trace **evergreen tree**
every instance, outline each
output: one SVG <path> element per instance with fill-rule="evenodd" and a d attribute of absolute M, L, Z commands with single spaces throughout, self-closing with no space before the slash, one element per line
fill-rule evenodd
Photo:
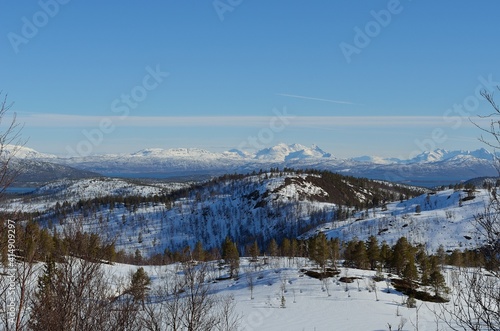
<path fill-rule="evenodd" d="M 387 243 L 384 240 L 380 248 L 380 259 L 384 267 L 386 267 L 386 268 L 391 266 L 392 256 L 392 252 L 390 247 Z"/>
<path fill-rule="evenodd" d="M 202 244 L 199 240 L 196 244 L 192 254 L 192 258 L 197 261 L 204 261 L 206 257 L 206 254 Z"/>
<path fill-rule="evenodd" d="M 401 276 L 405 266 L 407 264 L 411 249 L 410 245 L 405 237 L 401 237 L 394 246 L 392 250 L 391 267 L 395 272 L 397 274 Z"/>
<path fill-rule="evenodd" d="M 355 246 L 354 257 L 354 263 L 355 267 L 361 269 L 365 269 L 368 267 L 369 263 L 368 256 L 365 244 L 363 241 L 358 241 Z"/>
<path fill-rule="evenodd" d="M 282 255 L 290 258 L 291 256 L 292 258 L 291 247 L 291 242 L 288 238 L 284 238 L 282 242 L 281 248 L 282 254 Z"/>
<path fill-rule="evenodd" d="M 252 258 L 255 262 L 260 254 L 260 249 L 256 240 L 255 240 L 253 244 L 250 246 L 249 253 Z"/>
<path fill-rule="evenodd" d="M 271 256 L 276 257 L 274 256 L 278 256 L 278 246 L 276 241 L 273 237 L 270 242 L 268 246 L 267 253 Z"/>
<path fill-rule="evenodd" d="M 353 240 L 349 241 L 345 247 L 344 252 L 344 264 L 347 266 L 351 267 L 355 267 L 356 263 L 356 248 L 358 243 L 358 239 L 351 239 Z"/>
<path fill-rule="evenodd" d="M 338 238 L 332 238 L 329 242 L 330 253 L 329 256 L 331 263 L 332 268 L 337 269 L 337 262 L 340 258 L 340 242 Z"/>
<path fill-rule="evenodd" d="M 444 248 L 442 244 L 438 247 L 437 253 L 436 251 L 436 256 L 438 259 L 439 266 L 440 266 L 442 270 L 446 262 L 446 253 Z"/>
<path fill-rule="evenodd" d="M 58 272 L 53 260 L 49 259 L 45 264 L 43 273 L 38 278 L 37 290 L 33 301 L 31 315 L 29 323 L 30 329 L 35 330 L 61 330 L 62 328 L 59 322 L 57 306 L 56 301 L 62 299 L 57 297 L 57 293 L 55 288 L 57 284 L 57 276 Z"/>
<path fill-rule="evenodd" d="M 232 240 L 228 237 L 227 236 L 222 246 L 222 257 L 229 266 L 230 268 L 230 273 L 229 277 L 232 278 L 237 276 L 238 274 L 239 262 L 239 253 L 235 243 L 231 241 Z"/>
<path fill-rule="evenodd" d="M 378 243 L 378 241 L 376 237 L 372 235 L 368 238 L 367 247 L 367 255 L 369 262 L 371 270 L 375 270 L 380 259 L 380 249 Z"/>
<path fill-rule="evenodd" d="M 431 272 L 429 279 L 429 283 L 432 287 L 436 296 L 440 296 L 443 292 L 447 292 L 448 288 L 447 288 L 445 279 L 443 275 L 440 270 L 436 269 Z"/>
<path fill-rule="evenodd" d="M 315 241 L 314 250 L 311 257 L 319 266 L 323 271 L 325 271 L 329 255 L 329 247 L 327 239 L 324 233 L 321 232 L 315 237 Z"/>
<path fill-rule="evenodd" d="M 131 275 L 129 290 L 133 297 L 135 302 L 141 302 L 144 308 L 144 301 L 151 282 L 150 278 L 146 272 L 143 267 L 139 267 L 136 272 Z"/>
<path fill-rule="evenodd" d="M 414 290 L 416 286 L 416 282 L 418 279 L 418 271 L 415 263 L 415 259 L 413 254 L 409 253 L 408 255 L 408 259 L 403 269 L 402 275 L 404 280 L 405 280 L 409 283 L 412 290 Z"/>

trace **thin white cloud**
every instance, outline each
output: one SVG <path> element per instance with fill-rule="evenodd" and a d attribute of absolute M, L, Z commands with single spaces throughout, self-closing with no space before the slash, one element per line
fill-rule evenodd
<path fill-rule="evenodd" d="M 349 101 L 344 101 L 328 99 L 312 97 L 297 95 L 282 93 L 277 93 L 276 95 L 287 97 L 302 99 L 312 100 L 319 101 L 334 103 L 339 104 L 341 104 L 358 105 L 354 103 Z"/>
<path fill-rule="evenodd" d="M 442 116 L 296 116 L 290 114 L 280 119 L 275 116 L 128 116 L 124 117 L 116 116 L 96 116 L 53 114 L 32 114 L 18 116 L 18 122 L 24 123 L 25 127 L 70 128 L 97 127 L 103 122 L 117 126 L 128 127 L 253 127 L 260 128 L 283 124 L 285 127 L 306 128 L 343 128 L 350 127 L 355 128 L 359 127 L 390 128 L 398 127 L 402 128 L 423 127 L 436 128 L 434 127 L 450 128 L 458 123 L 454 121 L 446 121 Z M 474 126 L 469 120 L 462 120 L 460 127 L 470 127 Z M 489 119 L 481 119 L 475 123 L 482 126 L 490 123 Z"/>

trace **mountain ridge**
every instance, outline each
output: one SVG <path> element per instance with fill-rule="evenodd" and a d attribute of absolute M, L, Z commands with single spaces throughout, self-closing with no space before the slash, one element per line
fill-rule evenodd
<path fill-rule="evenodd" d="M 299 144 L 289 144 L 281 143 L 274 146 L 262 149 L 252 153 L 243 150 L 233 149 L 220 153 L 197 148 L 173 148 L 169 149 L 153 148 L 144 149 L 131 154 L 110 154 L 68 158 L 52 157 L 42 153 L 26 152 L 22 154 L 31 159 L 51 162 L 105 175 L 131 177 L 135 176 L 168 177 L 187 175 L 202 175 L 215 176 L 227 173 L 244 173 L 277 167 L 286 168 L 329 170 L 347 175 L 400 182 L 431 187 L 464 181 L 475 177 L 498 176 L 494 162 L 496 156 L 483 148 L 473 151 L 451 151 L 440 149 L 424 152 L 408 160 L 370 156 L 343 159 L 326 152 L 316 145 L 309 147 Z"/>

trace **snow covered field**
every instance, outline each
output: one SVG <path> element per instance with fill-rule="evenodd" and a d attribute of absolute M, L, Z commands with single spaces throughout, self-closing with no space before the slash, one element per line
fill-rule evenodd
<path fill-rule="evenodd" d="M 240 331 L 267 330 L 271 331 L 290 330 L 325 331 L 337 330 L 368 331 L 389 330 L 389 323 L 394 331 L 402 324 L 401 330 L 418 330 L 422 331 L 449 330 L 445 323 L 436 318 L 435 311 L 440 311 L 439 304 L 417 301 L 416 308 L 407 308 L 405 304 L 406 296 L 394 290 L 392 286 L 384 281 L 376 282 L 376 293 L 370 285 L 375 273 L 371 271 L 345 268 L 340 268 L 341 272 L 337 277 L 328 278 L 326 282 L 304 275 L 299 269 L 313 266 L 304 259 L 296 259 L 293 263 L 287 258 L 277 258 L 264 265 L 257 266 L 250 264 L 246 258 L 241 258 L 240 277 L 236 280 L 224 280 L 211 284 L 214 293 L 220 296 L 233 295 L 235 304 L 235 313 L 240 316 Z M 153 280 L 152 289 L 162 281 L 161 277 L 167 277 L 173 273 L 174 265 L 166 267 L 143 266 Z M 105 266 L 111 273 L 126 275 L 138 267 L 118 264 L 114 266 Z M 339 282 L 339 278 L 347 275 L 349 277 L 359 277 L 359 280 L 349 284 Z M 251 277 L 254 285 L 252 300 L 249 282 Z M 216 279 L 220 274 L 215 270 L 211 276 Z M 283 309 L 281 297 L 283 292 L 285 303 Z M 450 269 L 445 272 L 448 278 Z"/>

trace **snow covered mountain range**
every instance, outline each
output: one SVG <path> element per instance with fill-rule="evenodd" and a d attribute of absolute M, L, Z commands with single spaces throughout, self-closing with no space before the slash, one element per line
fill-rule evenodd
<path fill-rule="evenodd" d="M 365 156 L 348 159 L 338 158 L 315 145 L 308 147 L 298 144 L 285 144 L 280 144 L 251 153 L 236 149 L 220 153 L 211 152 L 203 149 L 189 148 L 162 149 L 158 148 L 145 149 L 131 154 L 122 154 L 94 155 L 82 157 L 63 158 L 38 152 L 24 147 L 18 152 L 18 156 L 23 159 L 55 163 L 108 176 L 138 177 L 167 177 L 201 175 L 217 175 L 236 172 L 243 173 L 274 167 L 304 169 L 308 168 L 329 170 L 343 174 L 405 183 L 430 187 L 463 181 L 473 178 L 498 175 L 495 165 L 495 155 L 484 149 L 473 151 L 449 151 L 441 149 L 424 152 L 410 159 L 386 158 L 371 156 Z"/>

